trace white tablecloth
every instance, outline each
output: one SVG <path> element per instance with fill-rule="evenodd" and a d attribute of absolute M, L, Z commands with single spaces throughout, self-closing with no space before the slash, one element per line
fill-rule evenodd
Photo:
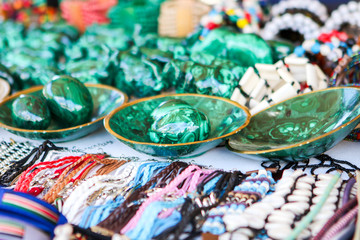
<path fill-rule="evenodd" d="M 86 153 L 107 153 L 114 157 L 124 156 L 129 157 L 137 157 L 142 160 L 151 159 L 160 159 L 136 151 L 119 141 L 104 130 L 102 127 L 95 132 L 85 137 L 73 141 L 62 143 L 55 143 L 56 145 L 69 148 L 70 150 L 79 151 Z M 261 162 L 259 161 L 247 159 L 231 152 L 225 147 L 218 147 L 207 152 L 200 156 L 182 160 L 189 162 L 193 162 L 200 165 L 227 170 L 240 170 L 243 172 L 259 169 L 261 168 Z M 346 160 L 360 167 L 360 142 L 343 141 L 325 153 L 336 159 Z M 36 141 L 27 139 L 10 133 L 0 128 L 0 140 L 8 141 L 12 139 L 16 141 L 27 141 L 36 146 L 40 145 L 43 141 Z"/>

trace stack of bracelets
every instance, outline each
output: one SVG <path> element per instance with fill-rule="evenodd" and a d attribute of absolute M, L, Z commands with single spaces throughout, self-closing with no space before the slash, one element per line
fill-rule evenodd
<path fill-rule="evenodd" d="M 110 157 L 104 154 L 76 154 L 46 141 L 38 147 L 34 147 L 24 142 L 2 142 L 0 156 L 3 161 L 19 165 L 10 171 L 15 178 L 0 181 L 4 187 L 0 189 L 0 222 L 1 236 L 7 239 L 21 239 L 32 229 L 39 239 L 97 239 L 188 239 L 201 236 L 205 239 L 310 239 L 331 239 L 359 234 L 356 227 L 357 205 L 359 168 L 348 162 L 334 159 L 326 155 L 320 155 L 315 157 L 322 162 L 314 164 L 310 160 L 301 164 L 296 162 L 284 164 L 280 162 L 264 162 L 264 169 L 248 172 L 215 170 L 179 161 L 160 161 Z M 349 176 L 349 180 L 341 180 L 341 171 Z M 325 169 L 329 173 L 313 174 L 319 169 Z"/>

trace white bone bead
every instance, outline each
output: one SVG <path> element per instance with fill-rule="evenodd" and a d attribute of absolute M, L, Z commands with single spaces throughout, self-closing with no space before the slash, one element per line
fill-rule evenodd
<path fill-rule="evenodd" d="M 273 101 L 274 103 L 278 103 L 289 98 L 296 96 L 299 90 L 300 90 L 300 86 L 296 81 L 294 85 L 292 85 L 289 83 L 286 84 L 279 89 L 270 96 L 269 96 Z"/>
<path fill-rule="evenodd" d="M 248 220 L 240 215 L 234 214 L 227 214 L 223 216 L 223 220 L 226 225 L 228 231 L 232 231 L 240 227 L 248 227 L 249 225 Z"/>
<path fill-rule="evenodd" d="M 244 92 L 249 95 L 254 89 L 260 80 L 259 76 L 257 75 L 252 67 L 249 67 L 241 79 L 239 83 L 239 84 Z"/>
<path fill-rule="evenodd" d="M 284 69 L 278 69 L 277 71 L 280 77 L 288 83 L 296 82 L 296 80 L 289 71 L 288 71 Z"/>
<path fill-rule="evenodd" d="M 249 102 L 249 108 L 251 109 L 256 107 L 259 103 L 260 102 L 254 99 L 250 99 Z"/>
<path fill-rule="evenodd" d="M 277 215 L 270 215 L 268 219 L 268 222 L 271 223 L 280 223 L 286 225 L 291 225 L 293 223 L 294 219 L 292 218 L 287 218 L 283 216 Z"/>
<path fill-rule="evenodd" d="M 303 196 L 310 197 L 312 195 L 311 191 L 296 190 L 294 190 L 293 193 L 293 195 Z"/>
<path fill-rule="evenodd" d="M 265 217 L 269 214 L 274 210 L 274 208 L 271 204 L 267 203 L 265 203 L 261 201 L 261 202 L 256 203 L 249 207 L 245 209 L 245 213 L 257 215 L 258 211 L 259 211 L 263 212 L 258 216 L 262 216 L 263 213 Z"/>
<path fill-rule="evenodd" d="M 269 203 L 273 206 L 272 207 L 276 208 L 280 208 L 281 206 L 285 204 L 285 200 L 284 200 L 283 196 L 276 195 L 272 194 L 271 197 L 267 198 L 265 198 L 261 201 Z"/>
<path fill-rule="evenodd" d="M 307 85 L 312 87 L 313 90 L 317 90 L 318 88 L 318 78 L 317 76 L 315 67 L 311 64 L 307 63 L 309 64 L 306 64 L 306 75 Z"/>
<path fill-rule="evenodd" d="M 236 87 L 231 97 L 231 100 L 236 102 L 240 104 L 241 105 L 245 105 L 247 100 L 246 99 L 241 93 L 239 89 L 237 88 Z"/>
<path fill-rule="evenodd" d="M 251 115 L 253 115 L 271 106 L 270 105 L 268 102 L 269 101 L 264 100 L 262 101 L 255 107 L 250 110 Z"/>
<path fill-rule="evenodd" d="M 302 214 L 306 211 L 305 210 L 309 208 L 309 204 L 308 203 L 298 202 L 294 202 L 292 203 L 288 203 L 282 206 L 280 209 L 286 211 L 284 210 L 290 211 L 298 215 Z"/>
<path fill-rule="evenodd" d="M 309 202 L 309 197 L 305 196 L 297 195 L 291 195 L 288 197 L 288 201 L 291 202 Z"/>
<path fill-rule="evenodd" d="M 312 186 L 309 184 L 305 182 L 300 182 L 299 180 L 296 184 L 296 189 L 300 189 L 306 191 L 306 190 L 309 191 L 312 189 Z"/>
<path fill-rule="evenodd" d="M 284 211 L 277 209 L 279 210 L 275 210 L 271 215 L 272 216 L 278 216 L 290 219 L 294 219 L 295 218 L 295 214 L 292 212 L 288 211 Z"/>
<path fill-rule="evenodd" d="M 255 64 L 256 68 L 258 71 L 261 78 L 265 79 L 268 83 L 271 89 L 276 89 L 278 85 L 280 85 L 282 81 L 277 72 L 276 68 L 278 68 L 274 65 L 270 64 Z"/>
<path fill-rule="evenodd" d="M 316 183 L 315 182 L 315 178 L 311 176 L 305 176 L 300 178 L 299 177 L 298 182 L 304 182 L 310 184 Z"/>
<path fill-rule="evenodd" d="M 259 102 L 263 99 L 267 92 L 267 88 L 265 82 L 265 80 L 261 79 L 260 80 L 256 86 L 253 90 L 250 95 L 250 97 L 258 101 Z"/>
<path fill-rule="evenodd" d="M 296 181 L 292 178 L 290 177 L 287 178 L 283 180 L 282 178 L 275 186 L 275 188 L 276 190 L 285 188 L 287 189 L 292 187 L 295 182 Z"/>
<path fill-rule="evenodd" d="M 268 228 L 267 231 L 268 236 L 274 239 L 284 239 L 291 234 L 292 230 L 290 227 L 279 224 L 275 225 L 271 226 L 269 226 L 269 230 Z M 268 223 L 267 225 L 269 225 Z"/>

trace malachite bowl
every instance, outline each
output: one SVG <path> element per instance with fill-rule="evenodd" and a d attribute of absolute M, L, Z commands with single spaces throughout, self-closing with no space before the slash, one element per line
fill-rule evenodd
<path fill-rule="evenodd" d="M 187 158 L 197 156 L 215 147 L 227 138 L 238 132 L 242 129 L 249 123 L 250 115 L 248 109 L 228 99 L 219 97 L 196 94 L 170 94 L 140 99 L 126 104 L 118 108 L 108 115 L 104 121 L 105 129 L 119 140 L 134 149 L 138 151 L 149 155 L 174 159 L 177 158 Z M 162 103 L 171 99 L 176 99 L 183 100 L 191 106 L 202 112 L 209 118 L 210 124 L 210 132 L 207 140 L 186 143 L 160 144 L 151 142 L 148 132 L 153 122 L 151 115 L 152 111 Z"/>
<path fill-rule="evenodd" d="M 5 99 L 0 104 L 0 127 L 16 135 L 35 140 L 50 140 L 54 142 L 63 142 L 77 139 L 91 133 L 102 126 L 102 121 L 110 112 L 128 101 L 127 95 L 118 89 L 109 86 L 98 84 L 84 84 L 89 90 L 93 100 L 93 113 L 90 121 L 84 124 L 67 128 L 62 128 L 60 123 L 53 119 L 52 119 L 49 127 L 45 130 L 29 130 L 16 127 L 11 116 L 12 103 L 22 94 L 40 96 L 42 93 L 43 86 L 38 86 L 16 93 Z"/>
<path fill-rule="evenodd" d="M 226 146 L 232 151 L 247 158 L 263 160 L 270 159 L 297 161 L 303 160 L 320 154 L 328 150 L 345 138 L 360 121 L 360 88 L 352 87 L 338 87 L 307 93 L 284 101 L 270 107 L 252 116 L 250 124 L 239 133 L 235 135 L 227 141 Z"/>

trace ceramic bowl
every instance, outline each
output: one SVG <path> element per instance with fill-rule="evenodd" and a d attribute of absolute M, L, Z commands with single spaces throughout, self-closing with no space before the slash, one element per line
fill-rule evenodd
<path fill-rule="evenodd" d="M 219 97 L 196 94 L 172 94 L 168 95 L 161 95 L 137 100 L 124 105 L 115 110 L 105 118 L 104 122 L 105 128 L 108 132 L 127 145 L 136 150 L 154 156 L 172 158 L 185 158 L 197 156 L 215 147 L 225 139 L 236 133 L 246 126 L 249 122 L 250 116 L 249 111 L 244 107 L 231 100 Z M 169 144 L 163 144 L 151 143 L 148 131 L 152 123 L 151 113 L 161 103 L 171 99 L 177 99 L 182 100 L 198 110 L 202 111 L 210 119 L 210 132 L 207 140 L 187 143 Z"/>
<path fill-rule="evenodd" d="M 90 91 L 93 101 L 93 113 L 90 122 L 73 127 L 65 128 L 61 128 L 59 123 L 55 120 L 53 118 L 50 125 L 46 130 L 29 130 L 16 127 L 11 116 L 11 109 L 13 101 L 21 95 L 26 94 L 40 96 L 42 91 L 43 86 L 34 87 L 17 93 L 5 99 L 0 104 L 0 127 L 14 134 L 27 138 L 35 140 L 50 140 L 54 142 L 61 142 L 70 141 L 84 136 L 94 131 L 102 125 L 102 121 L 106 115 L 116 108 L 127 102 L 128 98 L 126 94 L 115 88 L 109 86 L 98 84 L 85 84 Z"/>
<path fill-rule="evenodd" d="M 294 97 L 272 106 L 252 116 L 250 124 L 239 133 L 233 136 L 227 143 L 228 149 L 245 157 L 263 160 L 268 159 L 290 160 L 294 161 L 306 159 L 322 153 L 328 150 L 345 138 L 360 121 L 360 88 L 350 87 L 339 87 L 316 91 Z"/>

